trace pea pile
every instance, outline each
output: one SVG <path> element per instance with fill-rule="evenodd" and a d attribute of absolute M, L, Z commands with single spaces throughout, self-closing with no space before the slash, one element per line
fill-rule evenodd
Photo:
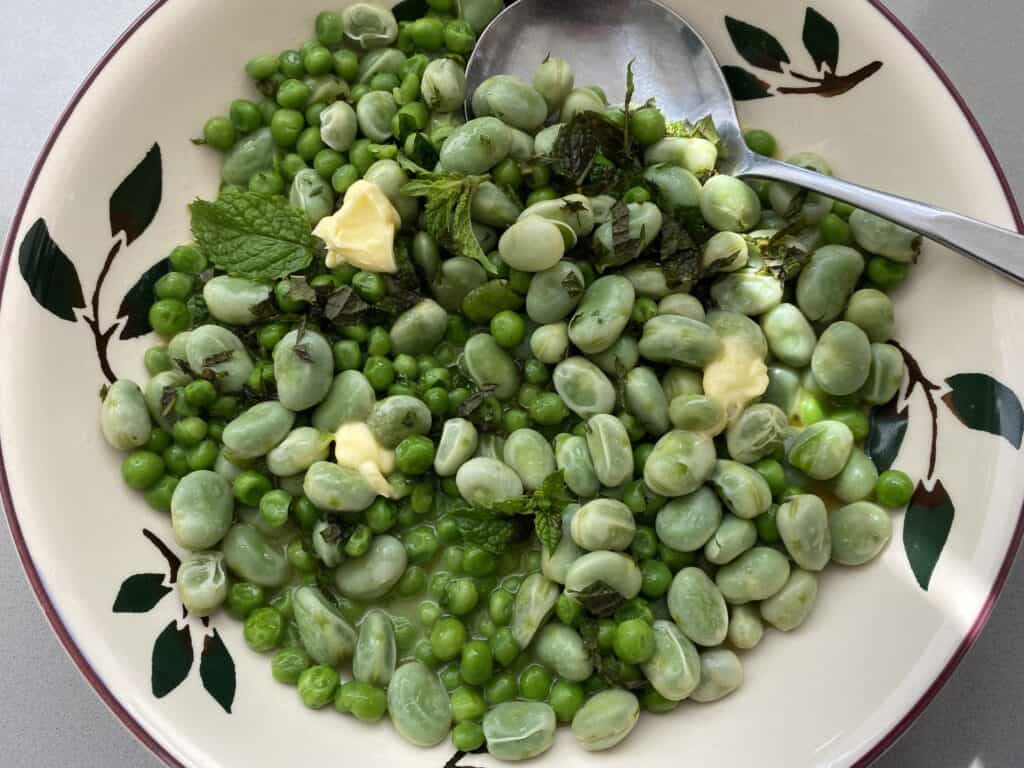
<path fill-rule="evenodd" d="M 194 244 L 174 248 L 149 318 L 162 343 L 144 354 L 149 382 L 118 381 L 105 393 L 100 422 L 108 443 L 123 452 L 122 477 L 153 509 L 170 514 L 176 544 L 187 551 L 176 582 L 187 611 L 202 617 L 222 609 L 243 623 L 245 641 L 310 708 L 333 707 L 364 722 L 389 717 L 403 738 L 426 747 L 450 737 L 455 747 L 516 761 L 542 754 L 565 722 L 585 750 L 609 749 L 627 737 L 642 710 L 666 714 L 684 700 L 709 703 L 736 691 L 744 677 L 738 652 L 756 647 L 767 629 L 792 632 L 809 617 L 826 564 L 861 565 L 878 556 L 892 534 L 888 509 L 906 504 L 913 485 L 903 472 L 878 472 L 864 450 L 870 408 L 896 397 L 904 371 L 888 292 L 906 277 L 920 238 L 883 220 L 785 184 L 748 182 L 716 173 L 717 137 L 709 121 L 669 122 L 653 101 L 610 106 L 599 86 L 577 87 L 570 64 L 554 56 L 539 63 L 532 85 L 507 75 L 488 79 L 471 97 L 477 118 L 464 122 L 465 58 L 502 3 L 493 0 L 428 0 L 424 18 L 400 22 L 389 11 L 361 3 L 317 16 L 313 41 L 245 66 L 263 99 L 233 101 L 229 115 L 207 121 L 202 142 L 223 153 L 223 187 L 217 202 L 193 205 Z M 369 182 L 388 198 L 394 265 L 359 268 L 309 236 L 312 227 L 343 213 Z M 757 129 L 745 135 L 754 151 L 775 155 L 775 138 Z M 216 226 L 239 211 L 252 213 L 234 220 L 229 246 L 216 243 Z M 789 161 L 829 174 L 825 159 L 805 152 Z"/>

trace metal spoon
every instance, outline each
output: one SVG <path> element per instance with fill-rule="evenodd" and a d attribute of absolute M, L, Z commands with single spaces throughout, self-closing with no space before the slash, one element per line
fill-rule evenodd
<path fill-rule="evenodd" d="M 679 15 L 652 0 L 518 0 L 496 17 L 480 37 L 466 70 L 470 95 L 491 74 L 514 74 L 529 82 L 537 65 L 551 52 L 570 59 L 576 71 L 587 75 L 587 81 L 601 84 L 614 93 L 625 93 L 625 63 L 635 57 L 634 72 L 637 94 L 657 94 L 659 107 L 670 117 L 696 119 L 711 114 L 722 141 L 718 167 L 722 173 L 788 182 L 845 202 L 916 231 L 1019 282 L 1024 283 L 1024 236 L 936 207 L 878 191 L 761 156 L 751 151 L 744 141 L 732 97 L 717 60 L 702 37 Z"/>

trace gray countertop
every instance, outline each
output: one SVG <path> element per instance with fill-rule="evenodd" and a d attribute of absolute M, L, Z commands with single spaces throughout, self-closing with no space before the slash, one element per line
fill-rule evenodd
<path fill-rule="evenodd" d="M 110 713 L 64 654 L 33 597 L 8 535 L 0 535 L 0 687 L 0 764 L 13 767 L 54 768 L 141 768 L 160 764 Z M 28 172 L 52 125 L 79 82 L 112 41 L 147 4 L 147 0 L 2 0 L 4 20 L 0 41 L 0 110 L 5 126 L 0 133 L 0 238 L 4 237 Z M 1020 726 L 1020 706 L 1024 698 L 1024 664 L 1019 663 L 1020 636 L 1024 636 L 1024 570 L 1018 562 L 985 632 L 944 690 L 899 743 L 875 764 L 880 768 L 1000 768 L 1024 763 L 1024 730 Z M 888 0 L 888 4 L 928 47 L 963 93 L 991 140 L 1019 199 L 1024 200 L 1024 143 L 1020 140 L 1024 111 L 1024 68 L 1020 64 L 1020 42 L 1024 37 L 1024 19 L 1019 0 Z"/>

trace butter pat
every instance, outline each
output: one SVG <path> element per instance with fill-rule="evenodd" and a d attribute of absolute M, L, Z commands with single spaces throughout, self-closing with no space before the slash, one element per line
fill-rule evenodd
<path fill-rule="evenodd" d="M 729 423 L 744 410 L 747 404 L 764 394 L 768 386 L 767 366 L 750 344 L 737 337 L 726 337 L 722 339 L 723 347 L 721 355 L 705 367 L 703 377 L 703 386 L 705 395 L 718 401 L 724 408 Z"/>
<path fill-rule="evenodd" d="M 394 490 L 387 481 L 386 476 L 395 470 L 395 457 L 394 452 L 383 447 L 377 441 L 365 422 L 352 422 L 343 425 L 337 430 L 335 438 L 335 458 L 338 465 L 357 470 L 378 494 L 390 498 L 394 498 Z"/>
<path fill-rule="evenodd" d="M 371 182 L 360 180 L 351 185 L 345 195 L 342 207 L 332 215 L 321 219 L 313 231 L 313 235 L 323 240 L 327 244 L 326 266 L 332 270 L 346 263 L 364 271 L 394 273 L 397 269 L 394 253 L 394 238 L 401 221 L 399 214 L 378 186 Z"/>

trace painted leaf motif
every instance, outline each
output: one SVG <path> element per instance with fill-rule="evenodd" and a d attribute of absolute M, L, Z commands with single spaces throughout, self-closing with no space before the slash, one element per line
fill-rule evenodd
<path fill-rule="evenodd" d="M 28 230 L 19 249 L 19 268 L 31 294 L 42 307 L 58 317 L 72 322 L 76 321 L 74 309 L 86 307 L 79 278 L 75 266 L 52 238 L 44 218 L 39 218 Z"/>
<path fill-rule="evenodd" d="M 825 66 L 829 72 L 835 73 L 837 69 L 839 52 L 839 36 L 835 26 L 812 7 L 808 7 L 806 11 L 803 32 L 803 42 L 807 50 L 811 55 L 818 70 Z"/>
<path fill-rule="evenodd" d="M 883 406 L 872 409 L 870 419 L 870 429 L 865 445 L 865 450 L 880 472 L 890 469 L 895 462 L 907 430 L 909 413 L 906 406 L 901 410 L 898 406 L 898 396 Z"/>
<path fill-rule="evenodd" d="M 990 376 L 980 373 L 961 373 L 945 380 L 952 390 L 942 397 L 943 401 L 953 414 L 968 428 L 1004 437 L 1016 449 L 1020 449 L 1024 430 L 1024 410 L 1019 399 L 1012 390 Z"/>
<path fill-rule="evenodd" d="M 426 0 L 403 0 L 392 7 L 392 13 L 399 22 L 405 21 L 410 22 L 425 16 L 428 10 Z"/>
<path fill-rule="evenodd" d="M 150 308 L 155 301 L 154 287 L 158 279 L 170 271 L 170 261 L 166 258 L 159 261 L 146 271 L 125 295 L 118 309 L 118 317 L 127 319 L 120 333 L 120 339 L 132 339 L 149 333 L 152 329 L 148 316 Z"/>
<path fill-rule="evenodd" d="M 461 762 L 469 753 L 460 750 L 455 752 L 453 756 L 446 762 L 444 768 L 473 768 L 475 767 Z M 486 747 L 483 746 L 473 752 L 475 753 L 482 753 L 486 752 Z"/>
<path fill-rule="evenodd" d="M 169 567 L 169 575 L 168 580 L 172 585 L 176 582 L 178 571 L 182 562 L 159 537 L 151 531 L 147 529 L 143 529 L 142 533 L 158 550 L 163 555 L 167 562 Z"/>
<path fill-rule="evenodd" d="M 783 72 L 782 63 L 788 64 L 790 60 L 787 53 L 776 38 L 764 30 L 732 17 L 727 16 L 725 21 L 728 32 L 739 54 L 749 63 L 758 68 L 774 71 L 779 73 Z"/>
<path fill-rule="evenodd" d="M 236 675 L 234 661 L 216 629 L 214 629 L 212 635 L 205 636 L 199 671 L 203 686 L 225 711 L 230 714 L 236 690 Z"/>
<path fill-rule="evenodd" d="M 904 518 L 903 543 L 911 568 L 921 588 L 927 590 L 935 567 L 945 545 L 954 519 L 955 509 L 952 501 L 940 480 L 936 480 L 934 487 L 931 491 L 926 490 L 922 482 L 918 483 Z"/>
<path fill-rule="evenodd" d="M 133 169 L 112 194 L 109 201 L 109 214 L 112 236 L 123 231 L 128 245 L 139 237 L 152 222 L 160 206 L 162 195 L 162 162 L 159 144 L 154 144 L 139 164 Z"/>
<path fill-rule="evenodd" d="M 112 609 L 113 613 L 145 613 L 152 609 L 171 589 L 163 583 L 165 578 L 164 574 L 156 573 L 143 573 L 130 576 L 124 580 L 115 599 Z"/>
<path fill-rule="evenodd" d="M 769 84 L 743 68 L 731 65 L 723 65 L 721 69 L 734 99 L 738 101 L 752 100 L 771 97 Z"/>
<path fill-rule="evenodd" d="M 187 624 L 179 628 L 173 619 L 156 638 L 153 649 L 151 663 L 151 688 L 155 697 L 162 698 L 171 692 L 182 683 L 190 672 L 194 659 L 190 628 Z"/>

